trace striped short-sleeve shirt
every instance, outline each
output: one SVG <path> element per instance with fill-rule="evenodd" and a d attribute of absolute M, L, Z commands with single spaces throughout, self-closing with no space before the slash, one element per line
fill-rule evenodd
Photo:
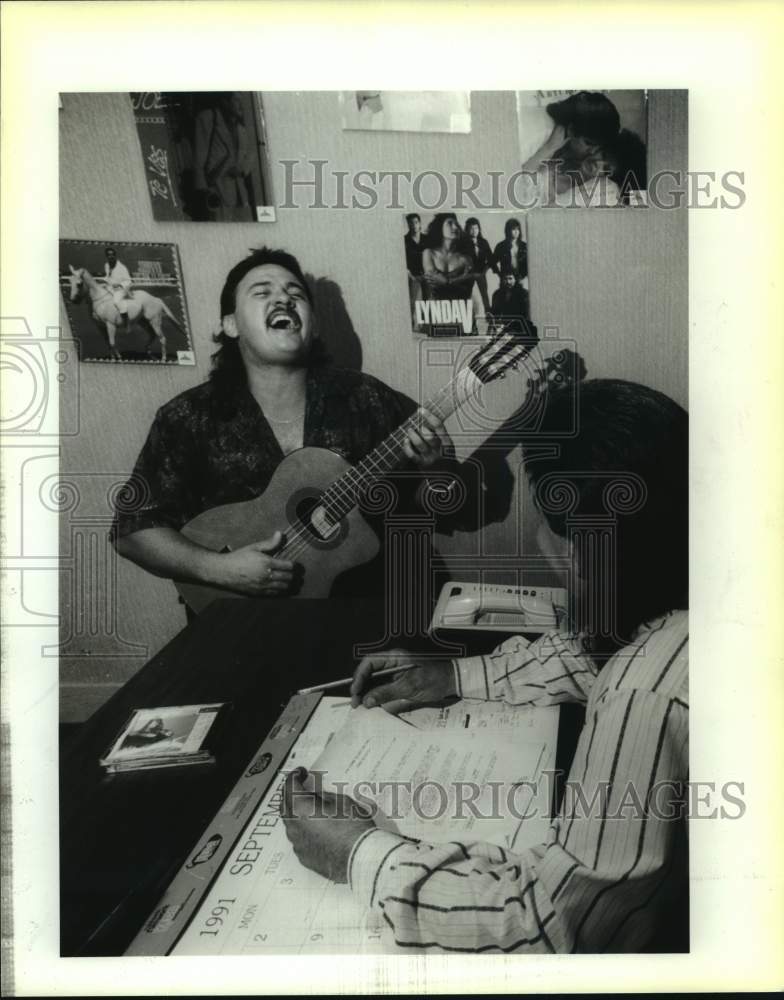
<path fill-rule="evenodd" d="M 688 615 L 679 610 L 641 627 L 633 643 L 619 651 L 598 674 L 573 638 L 549 634 L 531 645 L 516 637 L 490 655 L 455 662 L 456 678 L 463 697 L 505 700 L 513 704 L 552 704 L 571 699 L 586 702 L 586 719 L 571 768 L 560 813 L 552 822 L 544 844 L 517 854 L 484 842 L 439 844 L 411 841 L 376 829 L 366 833 L 355 843 L 349 862 L 349 880 L 355 894 L 369 907 L 380 909 L 395 944 L 406 949 L 478 952 L 588 952 L 641 950 L 650 944 L 667 904 L 682 887 L 685 877 L 684 784 L 688 777 Z"/>

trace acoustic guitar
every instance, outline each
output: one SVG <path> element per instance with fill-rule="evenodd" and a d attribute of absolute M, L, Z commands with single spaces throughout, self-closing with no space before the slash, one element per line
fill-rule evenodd
<path fill-rule="evenodd" d="M 302 569 L 301 585 L 293 597 L 327 598 L 337 575 L 370 561 L 378 553 L 380 542 L 358 508 L 361 499 L 378 479 L 408 461 L 402 448 L 407 429 L 419 426 L 416 413 L 356 465 L 352 466 L 341 456 L 326 449 L 308 447 L 291 452 L 276 469 L 265 492 L 258 498 L 208 509 L 183 526 L 182 533 L 197 544 L 219 552 L 231 551 L 271 536 L 277 530 L 283 531 L 284 543 L 274 555 L 294 562 Z M 495 334 L 445 386 L 423 406 L 443 420 L 478 395 L 482 387 L 516 367 L 538 341 L 534 332 L 524 336 L 502 332 Z M 245 596 L 207 585 L 174 581 L 185 603 L 197 614 L 217 598 Z"/>

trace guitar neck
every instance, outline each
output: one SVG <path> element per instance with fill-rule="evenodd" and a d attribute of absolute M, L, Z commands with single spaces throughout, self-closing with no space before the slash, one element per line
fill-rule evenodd
<path fill-rule="evenodd" d="M 321 505 L 330 521 L 337 523 L 356 506 L 360 497 L 373 481 L 405 463 L 407 459 L 403 447 L 409 430 L 418 428 L 421 424 L 421 419 L 416 412 L 359 463 L 334 482 L 321 496 Z M 470 369 L 465 367 L 447 385 L 423 404 L 424 408 L 443 421 L 479 392 L 482 383 Z"/>

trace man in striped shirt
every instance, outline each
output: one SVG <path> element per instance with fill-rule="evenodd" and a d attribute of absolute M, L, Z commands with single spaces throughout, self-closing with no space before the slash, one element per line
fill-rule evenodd
<path fill-rule="evenodd" d="M 428 844 L 384 832 L 365 818 L 314 819 L 297 775 L 287 782 L 287 831 L 301 863 L 339 881 L 347 881 L 363 905 L 381 911 L 395 943 L 405 949 L 480 952 L 590 952 L 655 950 L 674 901 L 684 906 L 687 877 L 683 794 L 688 773 L 687 579 L 688 426 L 686 413 L 669 398 L 642 386 L 614 380 L 594 380 L 579 386 L 577 435 L 561 443 L 557 455 L 525 462 L 543 520 L 537 539 L 545 554 L 570 561 L 569 584 L 576 631 L 547 634 L 531 644 L 516 636 L 487 656 L 423 663 L 366 692 L 374 671 L 413 657 L 394 651 L 361 662 L 352 685 L 353 702 L 400 712 L 456 696 L 530 706 L 576 701 L 585 705 L 586 715 L 560 811 L 541 846 L 515 854 L 489 843 Z M 553 392 L 547 410 L 556 427 L 575 400 L 571 389 Z M 612 545 L 602 546 L 610 514 L 613 520 Z"/>

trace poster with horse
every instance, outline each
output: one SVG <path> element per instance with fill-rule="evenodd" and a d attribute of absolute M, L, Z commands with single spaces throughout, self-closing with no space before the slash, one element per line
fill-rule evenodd
<path fill-rule="evenodd" d="M 66 239 L 59 242 L 59 268 L 60 284 L 73 336 L 80 344 L 80 360 L 96 362 L 126 362 L 191 365 L 195 363 L 178 249 L 176 244 Z"/>

